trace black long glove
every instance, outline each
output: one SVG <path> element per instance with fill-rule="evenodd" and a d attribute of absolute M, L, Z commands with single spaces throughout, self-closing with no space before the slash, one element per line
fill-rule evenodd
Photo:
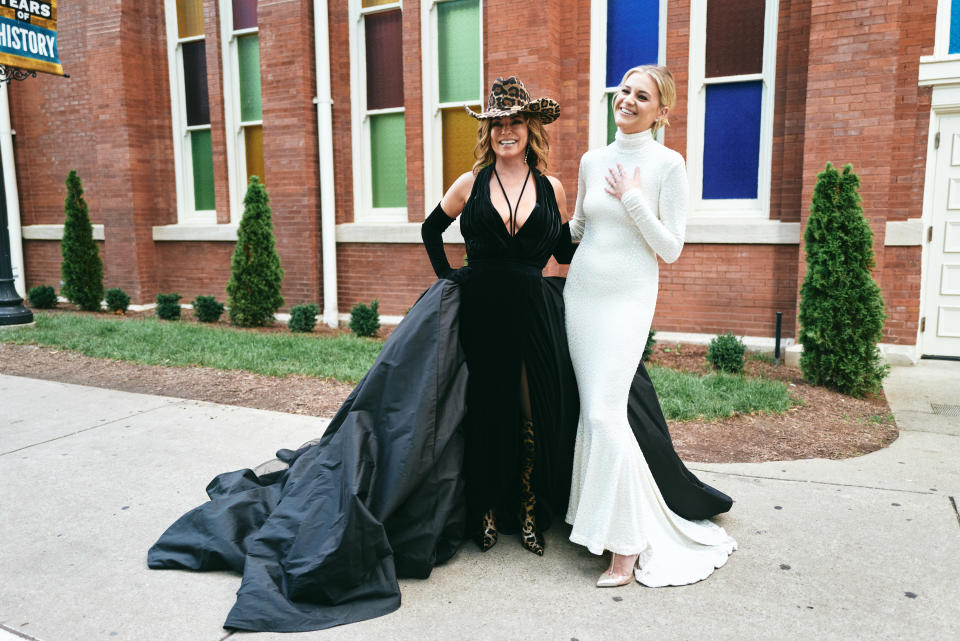
<path fill-rule="evenodd" d="M 561 234 L 553 251 L 553 254 L 559 264 L 570 264 L 574 254 L 579 244 L 572 241 L 569 222 L 562 224 L 561 230 Z"/>
<path fill-rule="evenodd" d="M 443 232 L 452 224 L 453 219 L 446 215 L 439 204 L 438 204 L 421 226 L 421 234 L 424 245 L 434 271 L 438 278 L 445 278 L 460 283 L 466 278 L 469 268 L 465 267 L 457 270 L 452 269 L 444 251 L 442 236 Z"/>

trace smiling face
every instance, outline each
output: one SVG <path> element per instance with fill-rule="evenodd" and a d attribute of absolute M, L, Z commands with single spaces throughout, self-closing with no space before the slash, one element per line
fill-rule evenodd
<path fill-rule="evenodd" d="M 667 115 L 668 108 L 661 105 L 660 93 L 655 80 L 647 73 L 633 73 L 624 80 L 618 90 L 613 105 L 615 123 L 622 132 L 626 134 L 638 133 L 650 129 L 658 117 Z"/>
<path fill-rule="evenodd" d="M 524 155 L 528 141 L 528 130 L 526 116 L 521 114 L 490 120 L 490 143 L 491 147 L 498 158 L 509 159 Z"/>

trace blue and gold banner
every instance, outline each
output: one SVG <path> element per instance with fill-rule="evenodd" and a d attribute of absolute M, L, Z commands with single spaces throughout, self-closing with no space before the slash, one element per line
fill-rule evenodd
<path fill-rule="evenodd" d="M 58 53 L 57 32 L 57 0 L 42 1 L 34 0 L 0 0 L 0 64 L 27 70 L 63 75 Z"/>

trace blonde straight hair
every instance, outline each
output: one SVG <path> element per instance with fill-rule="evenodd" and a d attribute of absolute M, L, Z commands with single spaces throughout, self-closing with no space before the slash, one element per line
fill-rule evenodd
<path fill-rule="evenodd" d="M 667 67 L 659 65 L 641 65 L 629 69 L 624 75 L 620 83 L 621 87 L 630 76 L 636 73 L 645 73 L 655 80 L 660 94 L 660 106 L 670 108 L 674 106 L 676 99 L 676 88 L 673 76 Z M 669 119 L 665 116 L 657 119 L 651 127 L 652 133 L 656 134 L 659 129 L 669 125 Z"/>

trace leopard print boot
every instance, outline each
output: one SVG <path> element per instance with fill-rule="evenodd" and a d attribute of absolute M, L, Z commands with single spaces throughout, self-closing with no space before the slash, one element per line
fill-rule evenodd
<path fill-rule="evenodd" d="M 536 498 L 532 488 L 532 476 L 534 464 L 535 447 L 533 421 L 524 420 L 521 429 L 521 503 L 520 507 L 521 543 L 527 550 L 540 556 L 544 555 L 544 538 L 536 526 L 535 517 Z"/>
<path fill-rule="evenodd" d="M 485 552 L 494 546 L 498 539 L 498 533 L 495 522 L 495 512 L 492 507 L 482 516 L 479 528 L 476 535 L 476 541 L 482 552 Z"/>

